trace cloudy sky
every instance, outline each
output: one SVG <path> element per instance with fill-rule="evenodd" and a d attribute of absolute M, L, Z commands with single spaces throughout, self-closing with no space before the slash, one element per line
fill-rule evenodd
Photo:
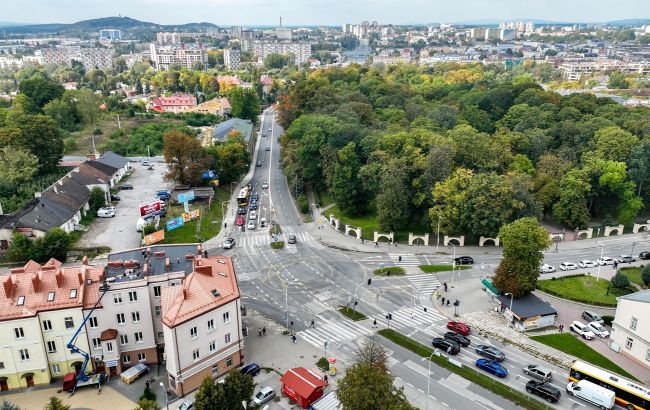
<path fill-rule="evenodd" d="M 234 25 L 276 25 L 281 15 L 286 25 L 329 24 L 355 23 L 364 20 L 398 24 L 410 23 L 453 22 L 492 19 L 504 20 L 517 19 L 540 19 L 557 21 L 599 22 L 627 18 L 650 17 L 649 0 L 430 0 L 18 0 L 0 0 L 0 21 L 40 23 L 66 23 L 101 17 L 121 15 L 152 22 L 166 24 L 206 21 L 225 26 Z"/>

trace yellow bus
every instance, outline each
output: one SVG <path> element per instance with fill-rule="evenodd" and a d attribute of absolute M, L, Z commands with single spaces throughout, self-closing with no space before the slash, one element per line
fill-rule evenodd
<path fill-rule="evenodd" d="M 238 206 L 242 207 L 248 205 L 248 201 L 250 194 L 250 189 L 248 185 L 241 189 L 237 199 Z"/>

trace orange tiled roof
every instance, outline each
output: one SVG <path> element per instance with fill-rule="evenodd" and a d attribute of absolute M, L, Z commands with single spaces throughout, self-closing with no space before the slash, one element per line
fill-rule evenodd
<path fill-rule="evenodd" d="M 240 294 L 231 257 L 214 256 L 207 259 L 199 256 L 194 259 L 193 272 L 184 278 L 182 286 L 164 287 L 161 300 L 163 316 L 162 322 L 169 327 L 174 327 L 239 298 Z"/>
<path fill-rule="evenodd" d="M 107 329 L 102 332 L 100 336 L 101 341 L 106 341 L 116 339 L 118 332 L 116 329 Z"/>

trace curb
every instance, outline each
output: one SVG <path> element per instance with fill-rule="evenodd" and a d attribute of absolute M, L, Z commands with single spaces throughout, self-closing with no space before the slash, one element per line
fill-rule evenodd
<path fill-rule="evenodd" d="M 562 298 L 554 295 L 549 294 L 539 290 L 536 290 L 533 292 L 538 293 L 544 297 L 549 297 L 547 298 L 553 299 L 564 302 L 580 306 L 611 311 L 616 311 L 616 306 L 613 307 L 607 306 L 594 305 Z"/>

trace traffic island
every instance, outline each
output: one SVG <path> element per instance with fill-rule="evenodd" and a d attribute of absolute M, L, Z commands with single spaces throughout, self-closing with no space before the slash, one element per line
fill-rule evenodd
<path fill-rule="evenodd" d="M 285 245 L 284 241 L 274 241 L 276 242 L 271 242 L 271 247 L 274 249 L 283 249 Z"/>
<path fill-rule="evenodd" d="M 377 269 L 374 270 L 373 273 L 378 276 L 404 276 L 405 272 L 404 268 L 400 267 L 392 266 L 394 267 L 388 267 Z"/>
<path fill-rule="evenodd" d="M 358 321 L 367 319 L 367 316 L 363 315 L 363 314 L 348 307 L 343 306 L 338 309 L 339 312 L 349 319 L 354 321 Z"/>

